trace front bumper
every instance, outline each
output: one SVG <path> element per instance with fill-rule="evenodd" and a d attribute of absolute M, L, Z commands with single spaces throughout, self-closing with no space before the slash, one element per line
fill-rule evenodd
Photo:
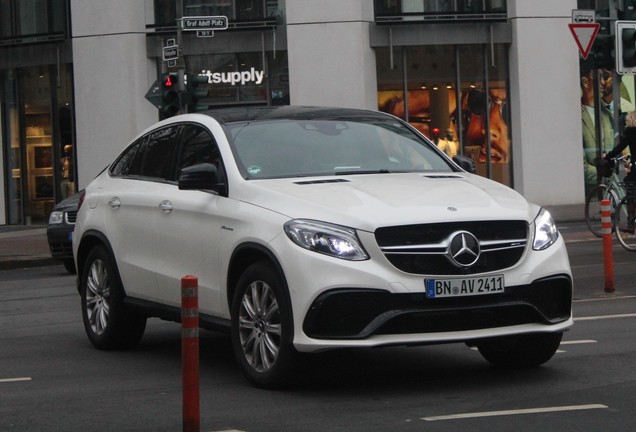
<path fill-rule="evenodd" d="M 424 293 L 398 294 L 376 289 L 333 289 L 323 293 L 312 304 L 303 323 L 303 331 L 309 338 L 318 339 L 359 340 L 381 335 L 403 335 L 410 334 L 459 332 L 527 325 L 552 326 L 565 323 L 571 319 L 572 281 L 567 274 L 540 279 L 527 285 L 508 287 L 504 293 L 482 296 L 428 299 Z"/>
<path fill-rule="evenodd" d="M 47 240 L 52 257 L 57 260 L 63 260 L 73 258 L 72 245 L 72 234 L 75 226 L 64 224 L 60 224 L 58 225 L 50 225 L 47 229 Z"/>

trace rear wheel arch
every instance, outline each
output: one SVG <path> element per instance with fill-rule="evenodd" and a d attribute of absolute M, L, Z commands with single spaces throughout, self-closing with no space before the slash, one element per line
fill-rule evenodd
<path fill-rule="evenodd" d="M 103 246 L 110 255 L 112 260 L 116 263 L 115 255 L 109 241 L 103 233 L 93 230 L 91 230 L 84 233 L 80 242 L 76 257 L 77 269 L 76 269 L 78 276 L 83 275 L 84 266 L 89 253 L 97 246 Z M 78 278 L 78 291 L 79 289 L 79 276 Z"/>

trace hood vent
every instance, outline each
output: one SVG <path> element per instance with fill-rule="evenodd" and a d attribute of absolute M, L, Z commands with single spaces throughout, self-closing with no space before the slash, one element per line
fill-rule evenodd
<path fill-rule="evenodd" d="M 349 180 L 345 179 L 326 179 L 322 180 L 311 180 L 295 182 L 294 183 L 299 185 L 320 184 L 339 183 L 350 182 Z"/>
<path fill-rule="evenodd" d="M 464 178 L 464 177 L 460 175 L 448 174 L 440 174 L 434 175 L 436 174 L 432 174 L 430 175 L 423 175 L 423 177 L 434 179 L 440 179 L 459 178 Z"/>

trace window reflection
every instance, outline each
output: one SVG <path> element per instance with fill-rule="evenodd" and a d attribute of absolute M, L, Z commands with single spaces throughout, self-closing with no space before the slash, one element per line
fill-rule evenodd
<path fill-rule="evenodd" d="M 390 67 L 390 48 L 380 48 L 376 50 L 378 85 L 378 108 L 406 120 L 435 143 L 448 155 L 462 154 L 472 158 L 477 163 L 477 173 L 510 185 L 511 143 L 510 139 L 506 60 L 505 47 L 501 45 L 494 46 L 494 59 L 490 58 L 491 49 L 480 46 L 459 46 L 448 45 L 393 49 L 394 68 Z"/>

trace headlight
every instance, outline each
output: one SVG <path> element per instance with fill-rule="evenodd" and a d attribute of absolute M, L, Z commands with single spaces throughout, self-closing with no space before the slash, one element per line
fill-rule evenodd
<path fill-rule="evenodd" d="M 369 259 L 368 255 L 360 243 L 355 230 L 345 227 L 322 222 L 298 219 L 300 220 L 292 220 L 284 224 L 284 230 L 288 237 L 296 244 L 308 250 L 343 259 L 355 261 Z"/>
<path fill-rule="evenodd" d="M 64 213 L 60 211 L 53 211 L 50 215 L 48 223 L 52 225 L 56 224 L 60 224 L 63 223 L 64 215 Z"/>
<path fill-rule="evenodd" d="M 552 217 L 550 213 L 545 209 L 541 209 L 534 221 L 534 231 L 533 250 L 541 250 L 545 249 L 554 243 L 558 237 L 558 232 Z"/>

